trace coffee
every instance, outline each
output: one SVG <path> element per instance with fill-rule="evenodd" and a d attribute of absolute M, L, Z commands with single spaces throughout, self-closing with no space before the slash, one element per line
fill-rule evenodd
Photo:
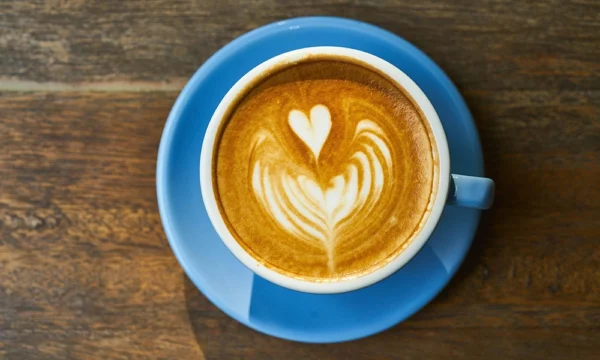
<path fill-rule="evenodd" d="M 297 63 L 283 65 L 270 71 L 249 86 L 229 108 L 218 131 L 213 154 L 213 185 L 219 210 L 227 227 L 240 246 L 262 265 L 289 277 L 316 282 L 330 282 L 359 277 L 377 270 L 391 261 L 407 247 L 425 224 L 436 196 L 439 171 L 437 147 L 431 129 L 421 110 L 401 86 L 368 65 L 344 57 L 315 56 Z"/>

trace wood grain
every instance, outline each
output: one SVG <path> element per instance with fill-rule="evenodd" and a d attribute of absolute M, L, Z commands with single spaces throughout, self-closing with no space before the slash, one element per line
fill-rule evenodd
<path fill-rule="evenodd" d="M 258 0 L 223 1 L 121 0 L 27 1 L 11 0 L 0 2 L 0 55 L 0 77 L 41 81 L 81 82 L 115 80 L 167 81 L 188 77 L 211 55 L 222 46 L 236 37 L 258 26 L 290 17 L 313 15 L 343 16 L 365 21 L 381 26 L 409 40 L 433 57 L 461 87 L 493 90 L 504 89 L 517 90 L 597 88 L 600 81 L 599 49 L 597 39 L 600 29 L 600 4 L 593 0 L 557 0 L 535 1 L 499 0 L 424 1 L 370 0 L 363 1 L 347 0 L 314 1 Z"/>
<path fill-rule="evenodd" d="M 600 351 L 600 120 L 600 9 L 596 1 L 526 2 L 499 0 L 442 2 L 364 1 L 219 1 L 0 1 L 0 322 L 0 359 L 63 359 L 424 359 L 466 358 L 475 359 L 593 359 Z M 455 79 L 473 112 L 482 138 L 487 174 L 497 182 L 497 200 L 493 209 L 486 212 L 469 256 L 449 286 L 425 309 L 396 327 L 378 335 L 350 343 L 327 345 L 298 344 L 261 335 L 229 318 L 207 300 L 184 275 L 168 246 L 158 215 L 155 192 L 155 160 L 162 127 L 182 81 L 219 47 L 251 28 L 281 18 L 310 14 L 344 15 L 378 24 L 407 38 L 430 54 Z"/>

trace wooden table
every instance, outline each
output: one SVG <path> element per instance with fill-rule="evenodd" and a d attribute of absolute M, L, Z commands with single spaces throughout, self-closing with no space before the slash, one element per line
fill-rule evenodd
<path fill-rule="evenodd" d="M 550 1 L 488 0 L 432 1 L 300 1 L 255 0 L 233 1 L 30 1 L 6 0 L 0 2 L 0 359 L 287 359 L 591 359 L 600 352 L 600 6 L 596 0 Z M 455 81 L 472 109 L 484 146 L 487 174 L 497 182 L 497 200 L 494 209 L 486 212 L 468 258 L 449 286 L 427 308 L 387 332 L 349 344 L 309 345 L 274 339 L 244 327 L 214 307 L 187 279 L 170 250 L 160 222 L 155 195 L 155 164 L 158 144 L 167 114 L 186 79 L 217 49 L 250 29 L 279 19 L 314 14 L 345 16 L 373 23 L 402 36 L 429 54 Z"/>

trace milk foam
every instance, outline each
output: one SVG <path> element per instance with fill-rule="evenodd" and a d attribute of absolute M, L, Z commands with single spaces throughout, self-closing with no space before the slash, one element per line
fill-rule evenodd
<path fill-rule="evenodd" d="M 270 153 L 265 147 L 276 146 L 283 147 L 274 135 L 266 131 L 259 131 L 255 136 L 250 158 L 253 163 L 249 166 L 253 191 L 264 211 L 274 220 L 281 229 L 300 240 L 312 243 L 317 242 L 327 251 L 329 270 L 335 271 L 336 246 L 345 227 L 351 227 L 356 225 L 353 219 L 363 219 L 373 208 L 381 196 L 383 189 L 389 182 L 389 177 L 392 172 L 392 157 L 387 136 L 378 124 L 368 119 L 361 120 L 357 123 L 352 140 L 352 148 L 357 149 L 346 161 L 341 172 L 323 181 L 318 164 L 322 149 L 329 136 L 333 121 L 328 108 L 319 104 L 313 106 L 308 117 L 304 112 L 294 109 L 288 113 L 288 125 L 293 132 L 302 142 L 306 149 L 312 153 L 316 171 L 293 171 L 291 166 L 282 167 L 265 155 Z M 304 164 L 295 164 L 300 168 Z"/>
<path fill-rule="evenodd" d="M 310 119 L 308 119 L 304 112 L 297 110 L 290 111 L 288 118 L 288 122 L 290 127 L 293 131 L 306 145 L 313 152 L 314 156 L 318 159 L 322 148 L 328 136 L 332 126 L 330 113 L 326 106 L 320 105 L 315 105 L 310 112 Z"/>
<path fill-rule="evenodd" d="M 368 274 L 390 262 L 411 243 L 428 217 L 438 175 L 436 147 L 426 121 L 411 99 L 395 84 L 371 69 L 335 58 L 310 60 L 281 69 L 276 69 L 241 96 L 230 108 L 227 120 L 221 126 L 215 148 L 213 183 L 220 212 L 231 234 L 242 248 L 261 265 L 289 277 L 318 282 L 340 281 Z"/>

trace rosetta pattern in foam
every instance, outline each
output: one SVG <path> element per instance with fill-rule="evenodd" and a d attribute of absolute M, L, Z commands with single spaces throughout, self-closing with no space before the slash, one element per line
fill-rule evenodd
<path fill-rule="evenodd" d="M 319 183 L 319 167 L 315 165 L 313 173 L 300 174 L 290 171 L 288 167 L 278 166 L 277 162 L 267 156 L 260 156 L 266 153 L 260 149 L 266 146 L 281 146 L 273 136 L 264 130 L 256 133 L 251 153 L 250 173 L 254 193 L 264 210 L 281 229 L 300 240 L 313 243 L 318 242 L 327 252 L 329 270 L 335 271 L 335 250 L 338 243 L 344 240 L 345 228 L 355 226 L 370 213 L 380 198 L 384 188 L 390 182 L 388 178 L 392 172 L 392 161 L 389 143 L 382 129 L 374 122 L 368 119 L 363 119 L 357 123 L 353 138 L 353 148 L 358 149 L 347 159 L 343 170 L 323 183 Z M 332 120 L 328 108 L 323 105 L 316 105 L 310 111 L 309 117 L 301 110 L 293 110 L 289 112 L 287 124 L 312 154 L 312 161 L 318 162 L 321 151 L 329 136 L 332 126 Z"/>

